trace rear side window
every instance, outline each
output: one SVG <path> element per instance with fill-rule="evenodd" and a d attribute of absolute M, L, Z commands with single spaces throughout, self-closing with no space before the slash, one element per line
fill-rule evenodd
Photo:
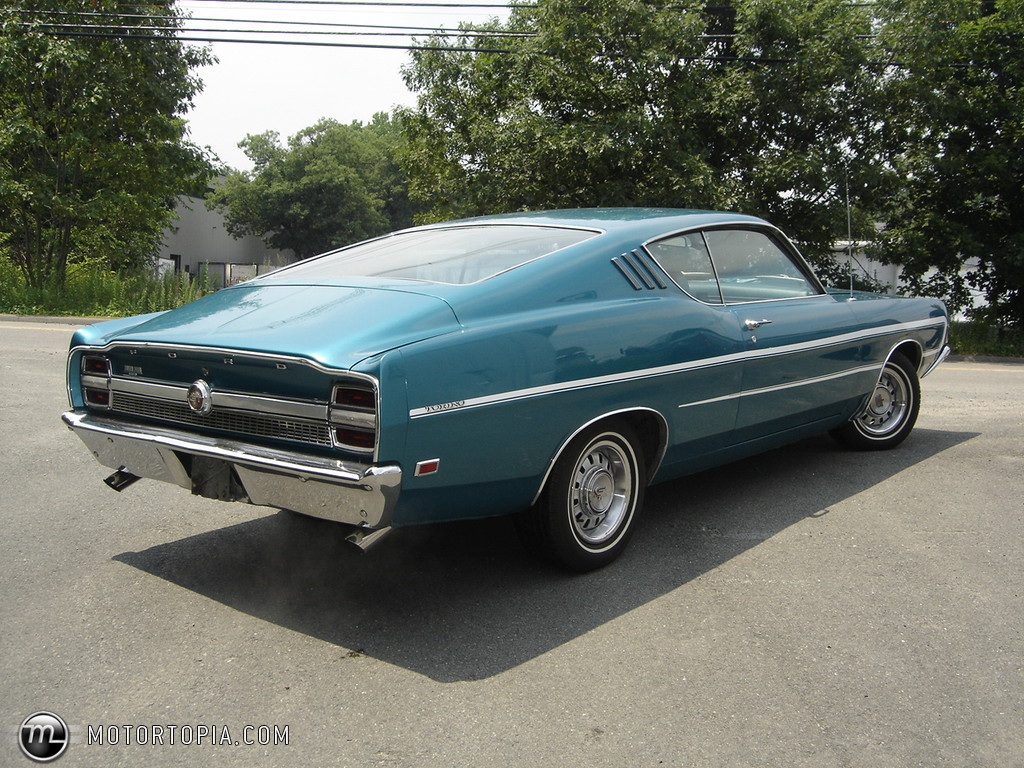
<path fill-rule="evenodd" d="M 781 246 L 765 233 L 751 230 L 712 230 L 704 233 L 719 280 L 724 301 L 730 303 L 810 296 L 820 294 L 820 290 Z"/>
<path fill-rule="evenodd" d="M 647 250 L 672 279 L 685 291 L 696 299 L 712 304 L 728 304 L 819 295 L 822 290 L 781 245 L 766 233 L 753 230 L 727 230 L 723 229 L 677 235 L 648 245 Z"/>
<path fill-rule="evenodd" d="M 685 291 L 695 298 L 708 303 L 722 303 L 722 298 L 708 249 L 701 233 L 682 234 L 648 245 L 647 250 L 673 280 Z"/>

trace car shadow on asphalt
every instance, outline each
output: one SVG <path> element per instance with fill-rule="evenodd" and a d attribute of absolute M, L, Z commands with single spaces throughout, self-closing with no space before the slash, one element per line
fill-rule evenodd
<path fill-rule="evenodd" d="M 568 575 L 538 564 L 520 546 L 511 519 L 499 518 L 395 530 L 384 542 L 365 555 L 343 541 L 342 529 L 334 523 L 283 512 L 135 552 L 116 554 L 115 559 L 245 613 L 338 646 L 445 682 L 485 679 L 515 667 L 690 582 L 800 521 L 823 516 L 831 507 L 931 457 L 972 438 L 976 434 L 920 429 L 897 451 L 859 453 L 843 450 L 823 435 L 751 459 L 650 488 L 640 526 L 627 552 L 610 567 L 585 575 Z"/>

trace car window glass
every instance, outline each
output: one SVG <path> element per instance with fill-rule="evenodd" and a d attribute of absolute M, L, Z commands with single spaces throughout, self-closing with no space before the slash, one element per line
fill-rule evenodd
<path fill-rule="evenodd" d="M 375 276 L 454 284 L 467 284 L 482 280 L 595 236 L 597 232 L 554 227 L 515 225 L 490 225 L 421 230 L 401 233 L 363 243 L 277 271 L 274 276 L 328 278 Z"/>
<path fill-rule="evenodd" d="M 748 230 L 713 230 L 704 232 L 719 279 L 723 297 L 726 303 L 743 302 L 817 295 L 820 291 L 780 245 L 763 232 Z"/>
<path fill-rule="evenodd" d="M 723 303 L 708 250 L 702 235 L 699 232 L 671 237 L 648 245 L 647 250 L 672 279 L 684 290 L 692 296 L 707 303 Z"/>

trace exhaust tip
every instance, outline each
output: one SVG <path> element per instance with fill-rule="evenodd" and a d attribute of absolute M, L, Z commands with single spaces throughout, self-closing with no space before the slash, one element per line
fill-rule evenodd
<path fill-rule="evenodd" d="M 359 528 L 348 534 L 345 538 L 347 542 L 354 545 L 364 552 L 368 551 L 386 537 L 393 530 L 389 527 L 385 527 L 377 530 L 371 530 Z"/>
<path fill-rule="evenodd" d="M 120 492 L 142 478 L 129 472 L 122 468 L 104 479 L 104 483 L 109 487 L 115 491 Z"/>

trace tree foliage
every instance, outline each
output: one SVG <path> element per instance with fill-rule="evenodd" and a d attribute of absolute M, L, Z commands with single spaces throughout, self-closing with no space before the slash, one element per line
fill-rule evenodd
<path fill-rule="evenodd" d="M 540 0 L 534 5 L 516 7 L 490 38 L 463 31 L 434 39 L 434 48 L 415 52 L 405 76 L 419 103 L 402 115 L 410 137 L 408 163 L 413 196 L 428 206 L 427 219 L 545 207 L 640 205 L 732 209 L 765 216 L 784 228 L 832 279 L 831 244 L 847 235 L 847 212 L 853 213 L 855 239 L 874 239 L 876 222 L 887 222 L 885 259 L 905 263 L 912 289 L 940 294 L 957 307 L 971 282 L 1020 323 L 1022 210 L 1021 0 L 880 0 L 876 3 L 852 3 L 847 0 L 673 0 Z M 981 268 L 964 279 L 959 273 L 966 259 L 979 261 Z"/>
<path fill-rule="evenodd" d="M 208 199 L 208 204 L 223 211 L 229 232 L 236 236 L 251 234 L 263 237 L 271 247 L 291 250 L 301 258 L 411 224 L 413 211 L 407 192 L 407 184 L 397 162 L 402 143 L 402 134 L 386 115 L 379 114 L 368 124 L 324 120 L 290 138 L 285 146 L 276 132 L 247 136 L 241 145 L 254 165 L 252 172 L 231 171 Z"/>
<path fill-rule="evenodd" d="M 883 44 L 900 64 L 886 81 L 888 154 L 892 159 L 895 181 L 877 207 L 886 226 L 881 238 L 884 258 L 903 265 L 903 275 L 915 293 L 944 295 L 955 309 L 970 306 L 972 293 L 985 297 L 987 305 L 982 314 L 994 321 L 1024 325 L 1024 0 L 889 0 L 880 7 L 885 22 Z"/>
<path fill-rule="evenodd" d="M 845 222 L 843 185 L 845 165 L 861 144 L 871 141 L 873 126 L 861 116 L 872 92 L 865 51 L 855 35 L 870 30 L 864 10 L 842 0 L 707 3 L 685 0 L 668 4 L 637 0 L 546 0 L 536 5 L 514 9 L 504 30 L 531 34 L 523 38 L 462 36 L 443 40 L 467 48 L 512 49 L 512 53 L 417 51 L 406 73 L 407 84 L 419 94 L 418 107 L 405 115 L 411 139 L 409 159 L 414 195 L 430 203 L 433 218 L 547 206 L 635 205 L 737 209 L 770 216 L 818 256 L 828 252 L 836 234 L 833 222 Z"/>
<path fill-rule="evenodd" d="M 206 154 L 187 141 L 183 116 L 201 85 L 190 71 L 212 61 L 205 51 L 185 47 L 173 38 L 181 20 L 171 1 L 132 7 L 112 0 L 17 0 L 0 11 L 0 249 L 21 268 L 30 286 L 63 285 L 69 262 L 97 260 L 116 268 L 136 264 L 155 253 L 161 232 L 172 216 L 175 195 L 202 190 L 211 170 Z M 111 36 L 101 38 L 60 36 L 61 12 L 85 10 L 123 15 L 104 18 L 119 29 Z M 161 17 L 160 30 L 139 33 L 139 12 Z"/>

